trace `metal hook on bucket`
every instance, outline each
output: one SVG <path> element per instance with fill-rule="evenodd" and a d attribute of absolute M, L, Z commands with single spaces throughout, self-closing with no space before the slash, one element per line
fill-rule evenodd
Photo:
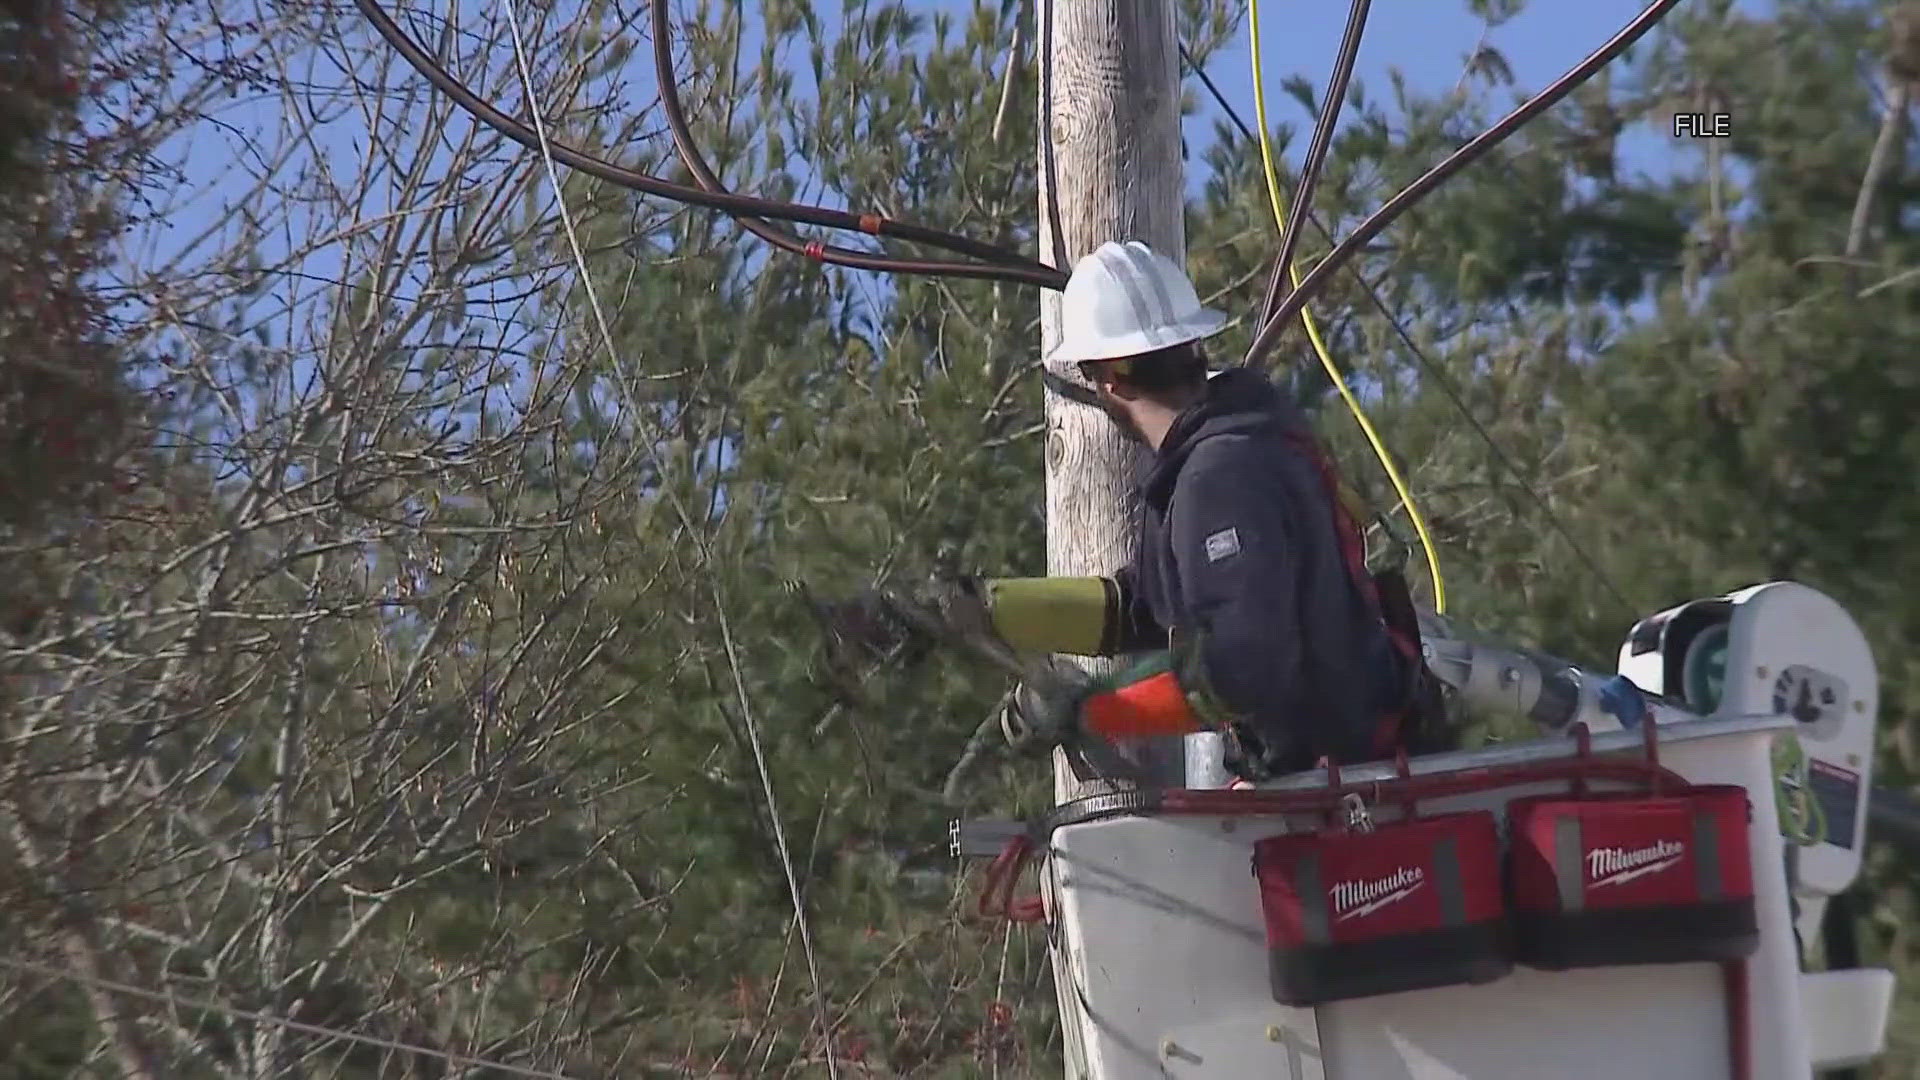
<path fill-rule="evenodd" d="M 1590 727 L 1583 721 L 1576 721 L 1570 727 L 1576 746 L 1576 769 L 1570 781 L 1570 792 L 1576 798 L 1584 797 L 1587 793 L 1586 780 L 1586 769 L 1592 764 L 1592 743 Z"/>
<path fill-rule="evenodd" d="M 1354 832 L 1369 833 L 1375 828 L 1373 820 L 1362 797 L 1357 793 L 1349 793 L 1342 798 L 1341 805 L 1345 813 L 1347 827 Z"/>
<path fill-rule="evenodd" d="M 1658 743 L 1657 724 L 1651 716 L 1642 721 L 1642 742 L 1649 775 L 1649 786 L 1653 794 L 1659 795 L 1662 790 L 1662 776 L 1665 770 L 1661 768 Z"/>

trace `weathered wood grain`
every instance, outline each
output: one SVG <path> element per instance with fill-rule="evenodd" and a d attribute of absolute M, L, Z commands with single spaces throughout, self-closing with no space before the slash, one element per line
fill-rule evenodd
<path fill-rule="evenodd" d="M 1041 0 L 1038 6 L 1040 217 L 1041 260 L 1063 268 L 1107 240 L 1139 240 L 1174 259 L 1185 260 L 1178 102 L 1178 48 L 1169 0 Z M 1131 557 L 1137 508 L 1131 481 L 1136 450 L 1099 411 L 1046 392 L 1046 498 L 1049 574 L 1062 575 L 1108 574 Z M 1069 1078 L 1086 1075 L 1081 999 L 1075 992 L 1086 958 L 1064 926 L 1050 948 Z M 1122 748 L 1160 783 L 1179 785 L 1184 773 L 1181 739 L 1162 739 Z M 1079 783 L 1063 755 L 1054 755 L 1056 801 L 1097 793 L 1104 785 Z M 1060 294 L 1047 292 L 1041 301 L 1042 349 L 1050 352 L 1060 337 Z M 1048 862 L 1048 891 L 1057 898 L 1056 864 Z M 1067 367 L 1057 373 L 1078 382 L 1078 373 Z"/>
<path fill-rule="evenodd" d="M 1179 118 L 1178 47 L 1171 4 L 1163 0 L 1044 0 L 1039 7 L 1041 260 L 1063 267 L 1108 240 L 1139 240 L 1179 261 L 1185 256 Z M 1050 575 L 1106 574 L 1132 555 L 1134 505 L 1132 481 L 1134 450 L 1100 411 L 1047 394 L 1046 493 Z M 1127 748 L 1163 782 L 1178 784 L 1184 773 L 1180 739 Z M 1042 297 L 1042 348 L 1050 351 L 1059 338 L 1059 293 Z M 1056 794 L 1063 799 L 1093 793 L 1093 788 L 1078 784 L 1062 758 L 1056 761 Z M 1078 380 L 1068 368 L 1057 373 Z"/>

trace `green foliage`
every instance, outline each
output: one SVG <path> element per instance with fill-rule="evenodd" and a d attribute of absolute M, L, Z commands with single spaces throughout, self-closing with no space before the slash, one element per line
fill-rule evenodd
<path fill-rule="evenodd" d="M 946 822 L 958 812 L 1026 813 L 1050 798 L 1032 763 L 989 768 L 955 809 L 933 794 L 1004 680 L 956 656 L 921 656 L 857 671 L 826 655 L 793 581 L 824 597 L 951 570 L 1038 574 L 1044 570 L 1036 297 L 1005 285 L 852 275 L 765 250 L 730 221 L 692 212 L 639 229 L 629 194 L 574 175 L 565 188 L 590 264 L 541 296 L 544 324 L 501 384 L 525 390 L 524 416 L 504 418 L 468 400 L 478 296 L 451 287 L 421 350 L 368 346 L 391 414 L 365 442 L 259 423 L 306 470 L 356 455 L 408 463 L 332 504 L 293 483 L 275 491 L 290 519 L 251 538 L 229 571 L 275 619 L 184 660 L 161 648 L 116 676 L 140 688 L 193 670 L 175 742 L 156 738 L 155 768 L 193 775 L 194 827 L 254 842 L 295 720 L 312 781 L 289 797 L 281 849 L 196 847 L 131 865 L 120 893 L 254 947 L 269 919 L 285 920 L 285 970 L 306 973 L 303 1019 L 579 1069 L 820 1074 L 825 1051 L 889 1076 L 1057 1075 L 1061 1046 L 1041 940 L 967 919 L 970 895 L 945 854 Z M 1920 342 L 1912 298 L 1916 185 L 1906 154 L 1875 185 L 1854 250 L 1851 225 L 1885 104 L 1867 80 L 1882 40 L 1875 7 L 1804 0 L 1762 19 L 1708 4 L 1471 169 L 1378 240 L 1313 306 L 1338 362 L 1403 464 L 1438 540 L 1453 613 L 1487 632 L 1605 665 L 1632 619 L 1680 600 L 1783 575 L 1831 591 L 1863 619 L 1881 662 L 1888 780 L 1913 780 L 1920 610 L 1895 585 L 1911 575 L 1920 380 L 1903 360 Z M 823 7 L 710 3 L 678 31 L 685 96 L 713 168 L 738 190 L 848 205 L 1035 248 L 1033 10 L 1013 2 L 934 11 L 897 2 Z M 1496 46 L 1517 2 L 1472 3 L 1491 33 L 1453 94 L 1355 87 L 1314 208 L 1338 234 L 1505 109 L 1511 76 Z M 1260 303 L 1276 235 L 1255 149 L 1222 124 L 1188 146 L 1206 181 L 1188 208 L 1189 262 L 1204 297 L 1236 314 Z M 1413 533 L 1320 366 L 1295 331 L 1271 361 L 1379 510 L 1373 554 L 1387 561 Z M 1736 134 L 1656 180 L 1619 167 L 1620 136 L 1679 107 L 1729 111 Z M 1913 976 L 1912 868 L 1877 852 L 1867 886 L 1873 956 Z M 206 539 L 116 532 L 133 550 L 101 555 L 89 581 L 112 590 L 163 564 L 152 602 L 192 607 L 195 577 L 166 557 Z M 350 274 L 326 331 L 339 343 L 409 317 L 377 266 Z M 571 255 L 534 192 L 524 211 L 534 242 L 494 244 L 477 262 L 566 264 Z M 192 342 L 256 385 L 272 380 L 268 346 L 237 345 L 238 315 Z M 182 458 L 169 496 L 219 522 L 244 496 Z M 1237 10 L 1194 0 L 1178 16 L 1199 61 L 1232 34 Z M 21 1045 L 66 1047 L 88 1030 L 77 996 Z M 354 613 L 301 606 L 320 579 L 364 581 Z M 189 973 L 215 958 L 126 939 L 131 956 Z M 233 863 L 301 885 L 291 906 L 274 887 L 215 887 Z M 228 1066 L 250 1031 L 174 1034 Z M 1309 123 L 1319 72 L 1295 84 L 1278 143 Z M 776 832 L 791 860 L 819 974 L 816 1000 Z M 212 392 L 181 405 L 195 437 L 218 442 Z M 302 659 L 229 694 L 255 652 Z M 333 1049 L 342 1076 L 388 1075 L 381 1058 Z M 1899 1041 L 1880 1075 L 1911 1073 L 1920 1045 Z M 590 281 L 612 322 L 607 350 L 583 299 Z M 77 1064 L 48 1052 L 21 1075 L 66 1076 Z M 477 435 L 456 455 L 438 432 L 451 417 Z M 1243 319 L 1216 346 L 1235 358 L 1255 329 Z M 248 1002 L 271 995 L 229 975 L 221 991 Z M 493 445 L 523 419 L 541 438 Z M 1310 229 L 1303 266 L 1330 247 Z"/>
<path fill-rule="evenodd" d="M 597 675 L 614 705 L 592 755 L 645 760 L 649 774 L 626 860 L 687 869 L 666 905 L 595 927 L 602 989 L 640 1008 L 656 1051 L 739 1069 L 752 1054 L 810 1055 L 812 1016 L 752 743 L 757 730 L 805 896 L 825 1001 L 870 1063 L 902 1073 L 964 1074 L 994 999 L 1014 999 L 1024 1022 L 1003 1049 L 1039 1074 L 1059 1068 L 1049 991 L 1036 941 L 1012 949 L 1013 992 L 984 974 L 993 940 L 956 919 L 954 880 L 937 856 L 948 810 L 927 795 L 1001 688 L 998 678 L 946 657 L 873 673 L 825 667 L 807 616 L 780 586 L 798 579 L 823 596 L 944 568 L 1038 573 L 1041 533 L 1036 393 L 1022 378 L 1034 346 L 1033 297 L 1000 286 L 908 278 L 876 283 L 744 246 L 729 225 L 689 216 L 658 243 L 677 254 L 669 266 L 602 258 L 594 279 L 623 293 L 611 380 L 652 379 L 670 468 L 658 481 L 700 512 L 684 529 L 657 506 L 637 506 L 604 537 L 637 577 L 611 582 L 599 599 L 648 615 Z M 1453 581 L 1454 610 L 1484 628 L 1575 657 L 1608 659 L 1630 619 L 1680 599 L 1781 575 L 1833 590 L 1862 614 L 1887 658 L 1889 731 L 1905 726 L 1913 692 L 1902 663 L 1917 615 L 1884 585 L 1904 564 L 1913 387 L 1897 358 L 1917 334 L 1906 293 L 1806 261 L 1840 245 L 1878 119 L 1856 70 L 1868 17 L 1787 11 L 1774 20 L 1682 21 L 1640 60 L 1576 96 L 1425 203 L 1363 260 L 1316 305 L 1339 363 L 1359 379 L 1428 510 Z M 818 94 L 802 98 L 781 72 L 761 70 L 728 118 L 704 110 L 701 137 L 741 188 L 784 193 L 816 179 L 846 202 L 1032 247 L 1032 66 L 1016 71 L 998 108 L 1013 15 L 983 6 L 953 17 L 887 4 L 845 9 L 832 31 L 803 7 L 766 8 L 764 56 L 808 55 Z M 1497 105 L 1466 92 L 1426 101 L 1397 88 L 1389 100 L 1358 93 L 1316 203 L 1322 221 L 1351 223 L 1485 123 Z M 1274 235 L 1253 149 L 1224 132 L 1201 156 L 1210 179 L 1190 214 L 1191 262 L 1203 293 L 1233 311 L 1257 304 Z M 1622 175 L 1617 139 L 1631 124 L 1653 122 L 1704 81 L 1723 96 L 1740 136 L 1669 181 Z M 1912 257 L 1899 206 L 1911 177 L 1886 182 L 1870 260 L 1885 277 Z M 1386 507 L 1377 473 L 1336 402 L 1322 423 L 1354 478 Z M 1326 409 L 1332 386 L 1297 338 L 1276 369 L 1311 408 Z M 727 11 L 695 37 L 694 72 L 729 72 L 738 17 Z M 1004 811 L 1046 798 L 1031 770 L 1001 769 L 973 793 Z M 1520 474 L 1496 464 L 1440 390 L 1453 385 Z M 1547 516 L 1548 510 L 1601 565 L 1603 588 Z M 1897 906 L 1903 870 L 1883 866 L 1872 887 Z M 1408 349 L 1369 294 L 1376 290 L 1422 353 Z M 459 915 L 447 913 L 448 949 L 471 949 Z M 1771 76 L 1729 66 L 1765 52 Z M 1252 331 L 1243 324 L 1219 343 L 1231 357 Z M 1515 10 L 1502 3 L 1480 12 L 1495 27 Z M 1304 261 L 1325 252 L 1325 237 L 1308 236 Z"/>
<path fill-rule="evenodd" d="M 1847 250 L 1872 148 L 1890 114 L 1877 5 L 1790 3 L 1768 18 L 1690 5 L 1636 57 L 1541 119 L 1416 209 L 1359 262 L 1417 345 L 1417 356 L 1348 275 L 1315 306 L 1341 364 L 1363 381 L 1374 419 L 1410 473 L 1441 547 L 1453 611 L 1487 631 L 1606 667 L 1632 619 L 1680 601 L 1774 578 L 1795 578 L 1833 593 L 1863 622 L 1883 675 L 1881 780 L 1906 787 L 1915 767 L 1914 607 L 1897 584 L 1909 573 L 1912 498 L 1914 377 L 1901 359 L 1920 342 L 1912 301 L 1916 199 L 1910 149 L 1871 185 L 1859 250 Z M 1391 107 L 1358 107 L 1329 164 L 1316 207 L 1326 221 L 1353 220 L 1485 123 L 1498 105 L 1461 95 L 1422 101 L 1397 92 Z M 1192 235 L 1202 291 L 1228 286 L 1259 268 L 1264 197 L 1247 147 L 1220 147 Z M 1913 1009 L 1912 866 L 1881 851 L 1861 887 L 1871 909 L 1869 962 L 1889 963 L 1902 975 L 1902 1016 Z M 1629 175 L 1617 165 L 1619 135 L 1641 124 L 1661 134 L 1677 109 L 1730 113 L 1734 139 L 1685 147 L 1671 179 Z M 1394 505 L 1352 424 L 1336 401 L 1322 421 L 1352 476 L 1384 508 Z M 1297 332 L 1281 360 L 1307 402 L 1327 409 L 1325 382 Z M 1443 388 L 1452 387 L 1502 450 L 1496 456 L 1462 419 Z M 1915 1047 L 1898 1039 L 1877 1075 L 1908 1075 Z M 1600 565 L 1591 573 L 1561 527 Z M 1254 297 L 1244 284 L 1226 294 L 1238 305 Z M 1310 232 L 1304 262 L 1326 249 Z"/>
<path fill-rule="evenodd" d="M 87 86 L 88 51 L 114 30 L 114 6 L 18 3 L 0 6 L 0 382 L 0 540 L 14 528 L 38 528 L 110 493 L 114 461 L 123 450 L 135 407 L 126 383 L 125 361 L 104 332 L 107 306 L 97 280 L 120 224 L 116 184 L 101 164 L 109 140 L 93 137 L 81 117 L 109 96 L 104 79 Z M 0 599 L 0 625 L 33 618 L 32 604 Z"/>

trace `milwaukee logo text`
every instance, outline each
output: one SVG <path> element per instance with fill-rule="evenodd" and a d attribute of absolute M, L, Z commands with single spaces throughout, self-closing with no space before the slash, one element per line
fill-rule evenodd
<path fill-rule="evenodd" d="M 1648 846 L 1634 849 L 1600 848 L 1589 852 L 1587 856 L 1589 877 L 1594 885 L 1619 884 L 1665 870 L 1677 864 L 1685 853 L 1685 847 L 1681 843 L 1662 840 Z"/>
<path fill-rule="evenodd" d="M 1403 867 L 1383 878 L 1338 883 L 1331 890 L 1336 922 L 1370 914 L 1413 893 L 1424 882 L 1424 871 L 1416 867 Z"/>

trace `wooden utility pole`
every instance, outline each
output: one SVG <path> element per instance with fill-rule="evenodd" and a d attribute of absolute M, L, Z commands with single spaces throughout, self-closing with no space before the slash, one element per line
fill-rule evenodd
<path fill-rule="evenodd" d="M 1183 265 L 1185 251 L 1180 123 L 1179 52 L 1171 0 L 1039 0 L 1039 83 L 1040 259 L 1063 269 L 1106 241 L 1138 240 Z M 1048 572 L 1056 577 L 1109 574 L 1132 557 L 1137 508 L 1132 481 L 1136 450 L 1101 411 L 1045 392 Z M 1053 942 L 1052 957 L 1068 1077 L 1087 1075 L 1076 956 L 1081 946 L 1065 932 Z M 1179 786 L 1184 778 L 1184 746 L 1176 737 L 1122 749 L 1160 783 Z M 1041 316 L 1043 350 L 1051 351 L 1060 338 L 1060 294 L 1043 293 Z M 1077 781 L 1063 754 L 1054 755 L 1056 800 L 1060 802 L 1095 792 Z M 1057 900 L 1056 862 L 1048 860 L 1048 890 Z M 1069 369 L 1055 373 L 1079 383 L 1078 373 Z"/>
<path fill-rule="evenodd" d="M 1041 0 L 1039 6 L 1039 86 L 1040 259 L 1063 269 L 1104 242 L 1138 240 L 1175 261 L 1184 264 L 1183 172 L 1181 159 L 1179 49 L 1170 0 Z M 1101 411 L 1046 392 L 1046 477 L 1048 573 L 1057 576 L 1108 575 L 1132 556 L 1136 510 L 1132 479 L 1137 446 L 1126 441 Z M 1181 739 L 1156 739 L 1123 749 L 1161 783 L 1179 786 L 1185 771 Z M 1060 336 L 1060 293 L 1043 292 L 1041 315 L 1043 350 L 1052 350 Z M 1056 795 L 1061 801 L 1091 793 L 1056 754 Z M 1070 368 L 1054 372 L 1078 383 L 1079 375 Z"/>

